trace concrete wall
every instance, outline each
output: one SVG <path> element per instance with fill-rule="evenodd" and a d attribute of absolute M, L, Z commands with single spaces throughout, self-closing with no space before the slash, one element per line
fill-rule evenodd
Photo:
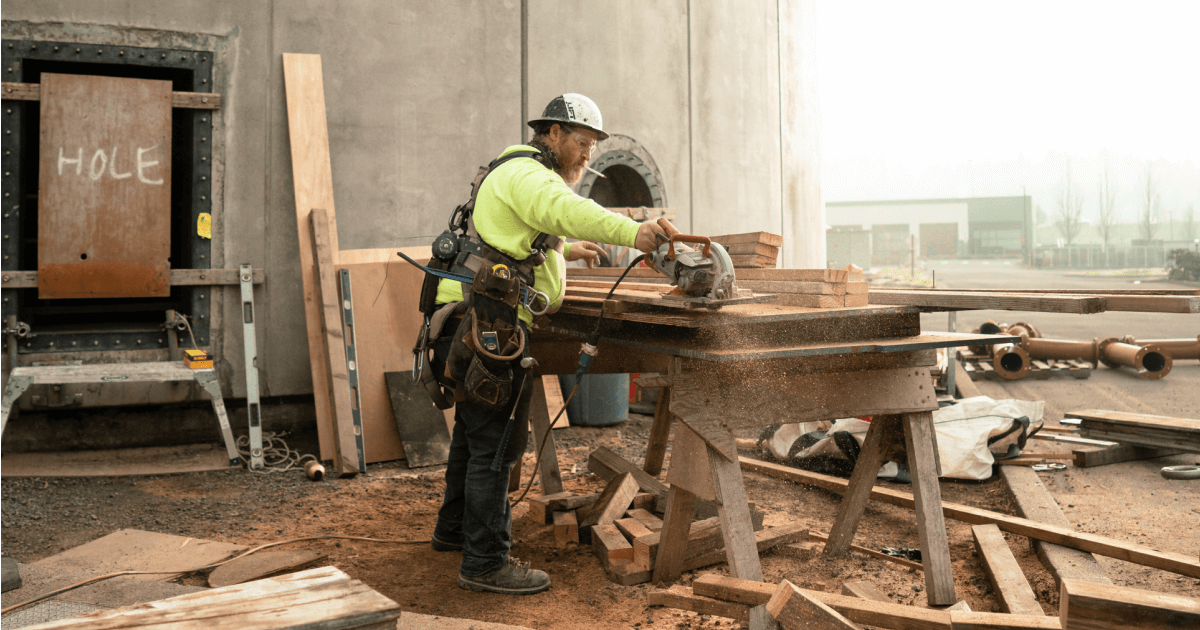
<path fill-rule="evenodd" d="M 573 91 L 590 95 L 602 109 L 607 130 L 634 138 L 654 158 L 682 230 L 706 234 L 761 230 L 785 233 L 785 252 L 821 249 L 813 260 L 824 261 L 823 244 L 797 245 L 797 235 L 823 234 L 817 167 L 815 84 L 812 80 L 812 0 L 634 1 L 597 2 L 538 0 L 469 1 L 367 0 L 335 3 L 297 0 L 246 2 L 231 0 L 87 2 L 11 0 L 4 3 L 4 36 L 107 44 L 156 45 L 215 50 L 214 91 L 223 94 L 223 108 L 214 114 L 214 266 L 231 267 L 247 262 L 266 269 L 267 283 L 257 291 L 262 395 L 272 396 L 311 393 L 300 276 L 281 53 L 321 53 L 341 249 L 423 245 L 442 230 L 449 211 L 466 197 L 473 173 L 506 146 L 524 140 L 526 117 L 537 115 L 552 96 Z M 237 298 L 235 289 L 214 294 L 214 348 L 221 362 L 222 388 L 236 397 L 245 395 Z"/>

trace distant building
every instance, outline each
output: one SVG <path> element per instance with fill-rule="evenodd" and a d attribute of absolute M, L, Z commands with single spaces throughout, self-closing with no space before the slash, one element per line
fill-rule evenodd
<path fill-rule="evenodd" d="M 1031 253 L 1033 223 L 1031 196 L 871 201 L 848 201 L 826 202 L 828 258 L 831 268 L 853 263 L 863 267 L 903 263 L 910 259 L 910 248 L 915 248 L 917 258 L 992 257 L 1020 256 L 1027 261 Z"/>

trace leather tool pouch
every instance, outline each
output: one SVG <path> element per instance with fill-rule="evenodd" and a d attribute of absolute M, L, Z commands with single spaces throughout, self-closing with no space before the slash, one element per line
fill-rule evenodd
<path fill-rule="evenodd" d="M 518 279 L 495 271 L 490 267 L 483 267 L 477 272 L 469 297 L 469 312 L 458 327 L 448 357 L 446 369 L 448 376 L 460 384 L 456 391 L 456 400 L 465 400 L 490 409 L 501 408 L 509 402 L 512 394 L 514 365 L 525 352 L 524 333 L 520 328 L 517 311 L 520 283 Z"/>

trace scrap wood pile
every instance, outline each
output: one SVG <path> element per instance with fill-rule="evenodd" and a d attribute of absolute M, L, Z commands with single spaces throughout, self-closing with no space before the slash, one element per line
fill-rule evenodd
<path fill-rule="evenodd" d="M 1170 373 L 1175 359 L 1200 359 L 1200 334 L 1195 338 L 1140 340 L 1131 336 L 1117 337 L 1087 341 L 1045 338 L 1032 324 L 1018 322 L 1011 325 L 988 320 L 972 332 L 987 334 L 1005 334 L 1020 337 L 1020 342 L 987 346 L 967 346 L 971 354 L 963 356 L 965 370 L 970 374 L 1014 380 L 1032 373 L 1035 377 L 1048 378 L 1053 372 L 1064 371 L 1078 378 L 1088 378 L 1091 369 L 1103 364 L 1114 369 L 1129 367 L 1141 378 L 1160 379 Z"/>
<path fill-rule="evenodd" d="M 538 524 L 553 524 L 556 545 L 563 547 L 573 543 L 591 546 L 612 581 L 627 586 L 650 581 L 653 576 L 663 526 L 662 515 L 669 487 L 605 447 L 600 447 L 589 456 L 588 469 L 608 482 L 601 493 L 582 495 L 565 492 L 529 498 L 529 518 Z M 715 505 L 702 500 L 697 505 L 697 521 L 691 523 L 683 566 L 686 571 L 725 562 L 726 557 L 722 532 Z M 755 540 L 759 553 L 776 547 L 798 544 L 797 551 L 805 548 L 809 535 L 806 529 L 796 526 L 762 529 L 760 512 L 754 519 L 756 526 Z"/>
<path fill-rule="evenodd" d="M 944 289 L 910 289 L 889 288 L 872 290 L 870 303 L 884 305 L 910 305 L 936 310 L 1002 310 L 1091 314 L 1110 311 L 1173 313 L 1200 313 L 1200 290 L 1117 290 L 1100 292 L 1079 290 Z"/>

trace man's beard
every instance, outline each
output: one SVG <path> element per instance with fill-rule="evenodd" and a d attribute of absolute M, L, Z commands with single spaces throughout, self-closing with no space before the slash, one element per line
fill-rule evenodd
<path fill-rule="evenodd" d="M 560 158 L 560 170 L 559 172 L 565 183 L 572 185 L 578 183 L 581 179 L 585 169 L 586 162 L 582 160 L 568 164 L 563 164 Z"/>

